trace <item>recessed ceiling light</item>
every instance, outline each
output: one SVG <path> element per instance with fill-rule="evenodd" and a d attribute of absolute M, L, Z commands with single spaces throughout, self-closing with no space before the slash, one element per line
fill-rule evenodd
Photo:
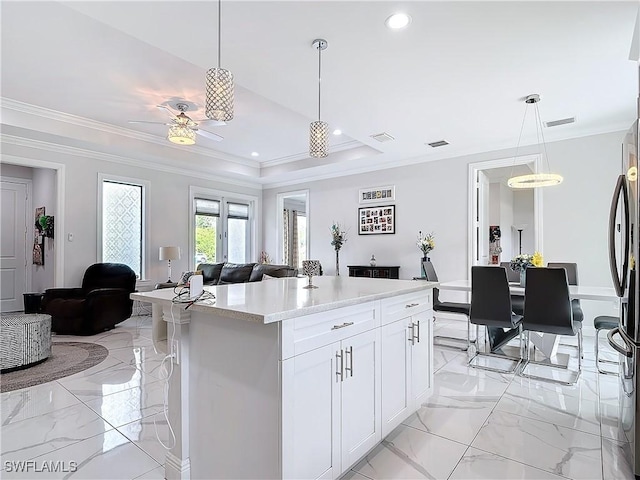
<path fill-rule="evenodd" d="M 388 28 L 395 29 L 400 29 L 405 27 L 411 23 L 411 17 L 404 13 L 397 13 L 392 15 L 385 20 L 385 23 Z"/>
<path fill-rule="evenodd" d="M 251 153 L 251 156 L 254 157 L 258 157 L 259 155 L 259 153 L 254 151 L 254 152 Z"/>
<path fill-rule="evenodd" d="M 333 135 L 334 135 L 338 136 L 342 134 L 342 131 L 340 129 L 336 129 L 333 131 Z"/>

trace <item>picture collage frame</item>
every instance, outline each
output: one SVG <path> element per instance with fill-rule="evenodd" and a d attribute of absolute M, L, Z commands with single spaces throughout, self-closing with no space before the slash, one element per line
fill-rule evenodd
<path fill-rule="evenodd" d="M 383 205 L 385 206 L 367 207 L 362 207 L 358 209 L 358 235 L 364 235 L 387 234 L 395 234 L 395 224 L 396 216 L 395 205 Z"/>

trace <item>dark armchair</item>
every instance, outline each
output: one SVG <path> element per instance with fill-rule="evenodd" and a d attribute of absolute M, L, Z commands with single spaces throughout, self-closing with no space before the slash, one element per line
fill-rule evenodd
<path fill-rule="evenodd" d="M 89 266 L 85 272 L 81 288 L 55 288 L 46 290 L 43 299 L 43 311 L 52 316 L 52 331 L 60 334 L 89 335 L 112 329 L 117 324 L 125 320 L 131 316 L 133 303 L 129 295 L 135 291 L 136 276 L 132 269 L 126 265 L 115 263 L 100 263 Z"/>

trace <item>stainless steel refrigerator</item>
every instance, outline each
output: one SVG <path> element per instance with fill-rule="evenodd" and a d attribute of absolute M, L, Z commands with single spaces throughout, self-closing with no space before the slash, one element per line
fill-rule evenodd
<path fill-rule="evenodd" d="M 620 399 L 619 424 L 622 441 L 627 442 L 623 449 L 634 474 L 640 476 L 640 392 L 640 376 L 637 371 L 640 366 L 640 335 L 639 292 L 636 276 L 637 268 L 636 261 L 639 257 L 638 229 L 640 225 L 640 204 L 638 194 L 638 134 L 639 122 L 636 120 L 624 139 L 622 147 L 622 167 L 623 173 L 619 176 L 614 193 L 609 220 L 609 254 L 611 271 L 615 289 L 621 299 L 619 326 L 608 333 L 609 344 L 620 353 L 619 375 Z M 640 98 L 637 104 L 640 112 Z"/>

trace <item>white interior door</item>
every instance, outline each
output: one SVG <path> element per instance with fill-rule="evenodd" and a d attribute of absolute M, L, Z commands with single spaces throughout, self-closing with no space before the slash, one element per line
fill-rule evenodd
<path fill-rule="evenodd" d="M 474 258 L 474 265 L 489 265 L 489 198 L 489 180 L 486 174 L 481 171 L 477 171 L 476 194 L 476 222 L 474 234 L 475 253 Z"/>
<path fill-rule="evenodd" d="M 0 251 L 0 308 L 1 312 L 19 311 L 23 309 L 23 295 L 27 288 L 27 258 L 26 254 L 27 226 L 26 220 L 27 208 L 27 185 L 23 183 L 17 183 L 1 181 L 1 221 L 0 230 L 1 234 Z"/>

